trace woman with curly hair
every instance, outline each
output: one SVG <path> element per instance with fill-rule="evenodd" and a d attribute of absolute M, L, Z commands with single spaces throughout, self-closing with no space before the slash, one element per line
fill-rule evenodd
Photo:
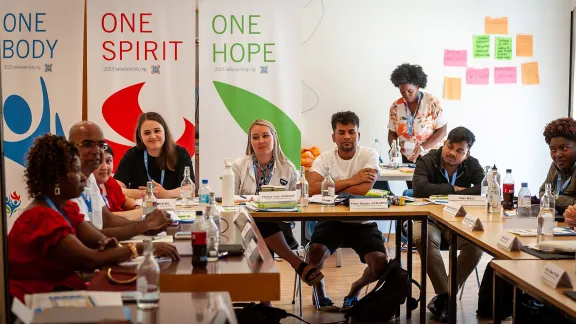
<path fill-rule="evenodd" d="M 553 161 L 548 172 L 546 179 L 540 188 L 539 194 L 540 198 L 544 193 L 546 183 L 550 183 L 553 191 L 557 196 L 556 201 L 556 207 L 559 212 L 564 212 L 565 208 L 576 204 L 576 179 L 573 179 L 576 171 L 576 121 L 571 118 L 559 118 L 547 124 L 543 133 L 545 140 L 549 147 L 551 157 Z"/>
<path fill-rule="evenodd" d="M 421 91 L 427 84 L 427 76 L 423 71 L 421 66 L 404 63 L 396 68 L 392 73 L 390 79 L 394 86 L 399 88 L 402 97 L 396 100 L 389 109 L 388 140 L 390 146 L 393 140 L 398 140 L 403 156 L 403 163 L 415 162 L 419 156 L 426 154 L 429 150 L 440 148 L 442 139 L 447 135 L 447 123 L 444 118 L 443 111 L 438 98 L 429 93 Z"/>
<path fill-rule="evenodd" d="M 133 244 L 119 245 L 115 239 L 106 237 L 93 227 L 90 222 L 86 222 L 77 205 L 69 199 L 80 197 L 85 185 L 86 177 L 81 170 L 78 148 L 63 137 L 47 134 L 36 139 L 28 154 L 25 175 L 28 193 L 32 201 L 16 221 L 8 237 L 9 288 L 12 296 L 23 300 L 25 294 L 29 294 L 68 290 L 86 289 L 85 283 L 74 271 L 90 271 L 101 266 L 126 261 L 136 257 L 143 252 L 142 244 Z M 178 259 L 178 254 L 174 246 L 166 244 L 155 244 L 155 253 Z"/>

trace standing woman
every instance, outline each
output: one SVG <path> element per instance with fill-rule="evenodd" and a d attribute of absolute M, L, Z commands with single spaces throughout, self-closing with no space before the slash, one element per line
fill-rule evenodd
<path fill-rule="evenodd" d="M 146 189 L 146 184 L 149 180 L 154 182 L 154 193 L 157 198 L 180 198 L 180 186 L 184 176 L 184 170 L 187 165 L 191 170 L 191 179 L 194 179 L 193 167 L 190 155 L 183 147 L 176 145 L 165 121 L 161 115 L 155 112 L 148 112 L 140 115 L 135 133 L 135 140 L 136 146 L 128 150 L 123 157 L 114 176 L 127 196 L 136 199 L 144 196 Z"/>
<path fill-rule="evenodd" d="M 398 140 L 403 157 L 403 163 L 415 163 L 419 156 L 426 154 L 429 150 L 440 148 L 442 139 L 447 135 L 447 122 L 444 117 L 442 108 L 438 99 L 430 93 L 420 91 L 427 86 L 427 76 L 423 71 L 421 66 L 404 63 L 396 68 L 392 73 L 390 79 L 394 86 L 399 88 L 402 97 L 395 101 L 389 109 L 388 142 L 390 146 L 393 140 Z M 411 188 L 411 182 L 407 185 Z"/>
<path fill-rule="evenodd" d="M 258 119 L 251 124 L 248 134 L 246 156 L 234 160 L 233 169 L 235 176 L 235 195 L 259 195 L 263 185 L 285 186 L 289 190 L 296 190 L 297 174 L 294 166 L 283 153 L 273 124 L 266 120 Z M 255 220 L 258 228 L 268 247 L 286 261 L 295 269 L 305 283 L 311 286 L 319 282 L 323 277 L 322 273 L 299 258 L 289 247 L 284 236 L 280 223 Z"/>

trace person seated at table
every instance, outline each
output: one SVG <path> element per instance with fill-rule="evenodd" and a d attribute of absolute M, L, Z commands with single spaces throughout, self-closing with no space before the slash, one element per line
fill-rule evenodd
<path fill-rule="evenodd" d="M 191 158 L 187 150 L 175 143 L 167 124 L 162 116 L 155 112 L 148 112 L 140 115 L 135 132 L 135 140 L 136 146 L 128 150 L 120 161 L 114 177 L 119 183 L 127 196 L 136 199 L 141 198 L 145 195 L 147 182 L 151 180 L 154 184 L 154 193 L 157 198 L 180 198 L 180 186 L 184 176 L 184 170 L 187 165 L 191 171 L 190 177 L 194 182 L 194 173 Z"/>
<path fill-rule="evenodd" d="M 571 118 L 559 118 L 547 124 L 543 133 L 545 141 L 548 145 L 552 162 L 545 181 L 541 186 L 539 192 L 539 197 L 543 196 L 546 182 L 551 184 L 553 193 L 557 195 L 555 202 L 557 211 L 562 214 L 567 207 L 572 206 L 576 204 L 576 180 L 573 179 L 576 174 L 576 121 Z M 566 215 L 572 215 L 571 211 Z"/>
<path fill-rule="evenodd" d="M 234 160 L 233 169 L 235 176 L 235 195 L 258 195 L 264 185 L 286 186 L 287 190 L 296 190 L 296 184 L 298 179 L 295 167 L 284 154 L 280 146 L 278 136 L 275 128 L 271 122 L 261 119 L 257 119 L 250 125 L 245 156 Z M 302 280 L 310 286 L 315 284 L 323 278 L 322 273 L 299 258 L 288 246 L 279 222 L 271 222 L 259 221 L 256 217 L 255 222 L 268 247 L 291 265 L 297 272 Z"/>
<path fill-rule="evenodd" d="M 132 220 L 140 220 L 142 217 L 142 210 L 134 198 L 126 197 L 117 181 L 112 177 L 113 169 L 113 164 L 114 154 L 112 149 L 109 145 L 104 151 L 104 158 L 98 169 L 93 172 L 94 175 L 102 196 L 106 205 L 113 214 Z"/>
<path fill-rule="evenodd" d="M 359 221 L 320 221 L 315 227 L 311 238 L 308 256 L 308 263 L 321 270 L 327 257 L 340 247 L 348 247 L 353 248 L 360 258 L 360 262 L 368 264 L 362 276 L 352 284 L 350 291 L 344 298 L 343 307 L 340 309 L 328 298 L 322 281 L 316 285 L 320 309 L 326 311 L 344 311 L 352 307 L 357 302 L 361 288 L 378 279 L 388 263 L 384 241 L 376 223 Z M 330 174 L 335 183 L 335 193 L 343 192 L 355 195 L 365 195 L 373 186 L 379 174 L 378 154 L 374 149 L 360 146 L 359 118 L 353 111 L 337 112 L 330 118 L 333 131 L 332 138 L 337 148 L 324 152 L 315 160 L 311 169 L 309 179 L 311 195 L 320 194 L 322 183 L 330 168 Z"/>
<path fill-rule="evenodd" d="M 441 148 L 433 150 L 418 160 L 413 178 L 414 190 L 414 197 L 421 198 L 427 198 L 432 195 L 481 195 L 481 183 L 484 177 L 484 171 L 478 160 L 470 155 L 470 150 L 475 141 L 475 135 L 465 127 L 457 127 L 449 132 L 447 140 Z M 428 222 L 428 244 L 427 273 L 434 288 L 436 295 L 428 305 L 428 309 L 442 322 L 446 322 L 448 318 L 448 278 L 440 251 L 440 246 L 443 239 L 448 241 L 450 233 L 444 226 L 437 226 L 434 222 Z M 482 255 L 482 250 L 468 242 L 459 238 L 457 243 L 460 251 L 457 261 L 458 266 L 457 279 L 458 286 L 462 285 L 478 264 Z M 422 243 L 420 222 L 415 222 L 419 225 L 414 225 L 413 240 L 419 252 L 421 252 Z"/>
<path fill-rule="evenodd" d="M 9 287 L 11 295 L 23 301 L 24 295 L 29 294 L 68 290 L 79 290 L 86 289 L 85 283 L 74 271 L 91 271 L 102 266 L 127 261 L 142 254 L 143 245 L 131 243 L 121 246 L 114 238 L 106 237 L 85 220 L 78 207 L 71 199 L 81 197 L 87 178 L 82 174 L 78 148 L 63 137 L 47 134 L 36 139 L 27 156 L 25 175 L 28 194 L 33 199 L 15 223 L 7 238 L 9 281 Z M 156 254 L 170 257 L 174 260 L 180 259 L 174 246 L 164 243 L 154 244 Z"/>
<path fill-rule="evenodd" d="M 167 212 L 161 211 L 153 212 L 146 215 L 145 218 L 139 221 L 132 221 L 112 214 L 106 205 L 101 195 L 92 193 L 99 193 L 99 188 L 97 184 L 93 173 L 100 165 L 104 155 L 104 150 L 109 146 L 104 140 L 103 132 L 99 126 L 89 121 L 82 121 L 73 125 L 69 131 L 69 141 L 73 143 L 78 147 L 81 161 L 81 168 L 82 172 L 86 178 L 85 185 L 85 190 L 80 197 L 72 199 L 79 207 L 81 214 L 85 215 L 85 220 L 90 222 L 107 237 L 114 237 L 119 240 L 126 240 L 143 233 L 152 234 L 158 233 L 164 231 L 173 222 Z"/>

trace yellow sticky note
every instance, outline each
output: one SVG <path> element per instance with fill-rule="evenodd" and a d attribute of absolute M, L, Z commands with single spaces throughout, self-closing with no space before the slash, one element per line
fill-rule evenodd
<path fill-rule="evenodd" d="M 443 94 L 444 99 L 451 100 L 460 100 L 461 98 L 461 78 L 457 78 L 445 77 L 444 80 L 444 96 Z"/>
<path fill-rule="evenodd" d="M 522 83 L 525 85 L 532 85 L 539 84 L 539 77 L 538 62 L 532 62 L 528 63 L 524 63 L 521 65 L 522 77 Z"/>
<path fill-rule="evenodd" d="M 495 18 L 489 17 L 485 17 L 485 34 L 508 34 L 508 19 L 507 17 Z"/>
<path fill-rule="evenodd" d="M 531 35 L 526 35 L 518 34 L 516 37 L 516 56 L 523 57 L 532 57 L 533 55 L 533 36 Z"/>

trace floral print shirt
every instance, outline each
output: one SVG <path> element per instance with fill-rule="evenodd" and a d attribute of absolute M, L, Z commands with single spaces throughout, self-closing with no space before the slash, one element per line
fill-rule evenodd
<path fill-rule="evenodd" d="M 412 136 L 409 135 L 408 128 L 408 121 L 406 113 L 406 105 L 405 100 L 401 98 L 395 101 L 390 108 L 388 129 L 397 133 L 400 146 L 403 147 L 404 142 L 409 141 L 414 142 L 418 146 L 426 142 L 435 130 L 445 126 L 448 122 L 444 119 L 443 110 L 437 97 L 423 91 L 419 108 L 416 115 L 413 126 Z M 434 146 L 428 149 L 436 149 L 443 145 L 441 141 Z"/>

